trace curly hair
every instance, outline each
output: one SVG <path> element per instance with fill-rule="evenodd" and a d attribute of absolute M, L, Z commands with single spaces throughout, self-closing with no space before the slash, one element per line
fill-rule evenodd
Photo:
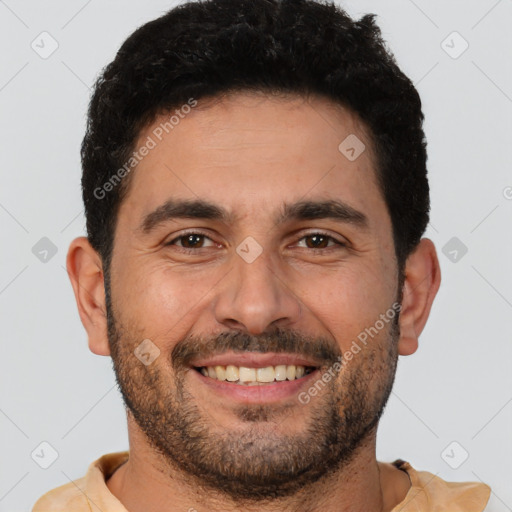
<path fill-rule="evenodd" d="M 160 17 L 141 26 L 124 42 L 113 61 L 106 66 L 96 83 L 89 107 L 86 133 L 82 143 L 82 187 L 89 241 L 108 269 L 119 207 L 128 189 L 131 175 L 125 177 L 119 185 L 100 197 L 94 192 L 111 179 L 129 158 L 140 132 L 160 115 L 184 104 L 191 98 L 199 99 L 250 90 L 322 96 L 351 110 L 365 123 L 371 134 L 377 179 L 392 222 L 395 251 L 400 273 L 408 256 L 418 244 L 429 220 L 430 201 L 426 165 L 426 147 L 420 98 L 413 84 L 400 70 L 382 38 L 373 14 L 367 14 L 356 22 L 334 3 L 311 0 L 198 0 L 181 4 Z"/>

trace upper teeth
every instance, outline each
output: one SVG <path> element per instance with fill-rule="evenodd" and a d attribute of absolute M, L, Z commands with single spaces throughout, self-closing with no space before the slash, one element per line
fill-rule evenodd
<path fill-rule="evenodd" d="M 246 384 L 250 385 L 260 383 L 267 383 L 275 381 L 293 380 L 303 377 L 306 371 L 306 367 L 298 365 L 279 365 L 260 368 L 240 367 L 232 365 L 226 366 L 210 366 L 201 368 L 201 374 L 217 380 L 226 380 L 232 382 L 236 382 L 239 384 Z"/>

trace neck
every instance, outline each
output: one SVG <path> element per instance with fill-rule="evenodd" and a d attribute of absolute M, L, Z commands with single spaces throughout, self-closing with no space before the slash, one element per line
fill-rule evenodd
<path fill-rule="evenodd" d="M 377 462 L 375 452 L 375 430 L 370 435 L 354 454 L 353 458 L 337 472 L 312 484 L 295 495 L 270 501 L 254 503 L 235 503 L 231 498 L 212 489 L 206 488 L 192 482 L 190 477 L 176 469 L 171 469 L 147 443 L 146 439 L 133 420 L 128 414 L 130 446 L 130 459 L 118 469 L 107 482 L 107 486 L 112 494 L 131 512 L 173 512 L 178 511 L 201 512 L 301 512 L 388 512 L 405 497 L 410 483 L 406 474 L 390 465 Z"/>

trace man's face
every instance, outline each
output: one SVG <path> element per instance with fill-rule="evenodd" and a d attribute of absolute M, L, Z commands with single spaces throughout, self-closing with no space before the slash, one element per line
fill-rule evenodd
<path fill-rule="evenodd" d="M 237 94 L 203 108 L 201 102 L 159 141 L 154 131 L 170 117 L 165 115 L 141 133 L 135 151 L 151 138 L 157 143 L 137 166 L 127 195 L 119 210 L 110 272 L 109 339 L 115 370 L 126 403 L 139 429 L 170 469 L 178 469 L 236 498 L 255 499 L 289 494 L 347 462 L 357 448 L 370 439 L 391 390 L 397 357 L 397 315 L 388 314 L 399 293 L 391 222 L 375 176 L 375 162 L 365 129 L 350 112 L 322 99 Z M 196 208 L 186 216 L 176 216 L 179 201 L 212 203 L 216 208 Z M 303 206 L 308 202 L 332 205 L 334 200 L 345 206 L 334 216 L 321 207 Z M 352 150 L 355 135 L 367 148 L 354 160 Z M 144 347 L 142 359 L 154 361 L 144 365 L 135 355 Z M 349 136 L 349 149 L 337 147 Z M 272 382 L 254 384 L 257 375 Z M 291 365 L 300 366 L 294 377 Z M 237 377 L 250 385 L 233 382 Z M 209 366 L 208 376 L 200 370 Z"/>

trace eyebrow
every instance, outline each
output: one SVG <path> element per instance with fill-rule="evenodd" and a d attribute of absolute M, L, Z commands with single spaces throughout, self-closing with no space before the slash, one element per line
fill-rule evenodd
<path fill-rule="evenodd" d="M 220 205 L 204 200 L 170 199 L 144 217 L 139 229 L 146 235 L 163 223 L 180 218 L 184 218 L 221 221 L 226 224 L 236 223 L 237 216 Z M 330 219 L 350 224 L 364 230 L 369 230 L 368 216 L 339 200 L 310 200 L 291 203 L 284 203 L 280 212 L 275 219 L 276 225 L 291 221 L 304 220 Z"/>

